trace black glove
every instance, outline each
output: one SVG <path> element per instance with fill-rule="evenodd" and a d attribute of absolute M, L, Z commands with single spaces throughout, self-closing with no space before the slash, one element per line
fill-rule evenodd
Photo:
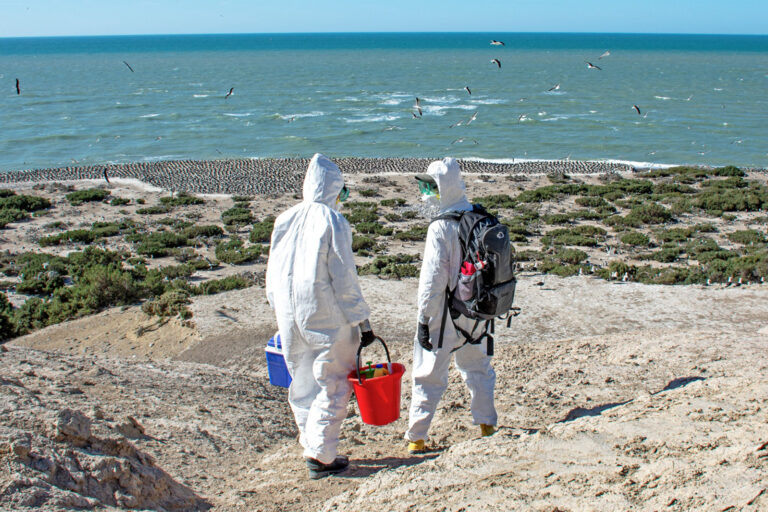
<path fill-rule="evenodd" d="M 427 324 L 419 323 L 417 331 L 417 338 L 419 343 L 424 349 L 428 351 L 432 351 L 433 347 L 430 341 L 429 326 Z"/>
<path fill-rule="evenodd" d="M 361 332 L 361 346 L 363 347 L 367 347 L 371 344 L 377 339 L 372 330 L 368 330 L 370 331 L 365 331 Z"/>

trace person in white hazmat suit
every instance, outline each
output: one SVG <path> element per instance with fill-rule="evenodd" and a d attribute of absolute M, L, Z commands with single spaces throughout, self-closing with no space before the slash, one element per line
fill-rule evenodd
<path fill-rule="evenodd" d="M 492 435 L 495 431 L 497 416 L 494 403 L 495 374 L 484 344 L 473 345 L 469 344 L 452 353 L 453 348 L 460 347 L 463 343 L 450 318 L 446 318 L 442 348 L 437 348 L 447 288 L 454 289 L 457 284 L 462 262 L 457 222 L 449 219 L 441 219 L 431 222 L 427 234 L 418 290 L 418 325 L 414 347 L 412 381 L 412 397 L 409 414 L 409 425 L 405 437 L 409 442 L 408 447 L 409 453 L 424 453 L 428 431 L 439 401 L 447 387 L 449 366 L 453 355 L 457 367 L 471 394 L 471 411 L 474 424 L 480 425 L 482 436 Z M 473 208 L 465 196 L 465 185 L 461 177 L 458 163 L 453 157 L 430 163 L 426 175 L 417 176 L 424 201 L 429 205 L 436 206 L 440 214 L 452 211 L 468 211 Z M 475 322 L 462 316 L 455 320 L 456 324 L 469 332 Z"/>
<path fill-rule="evenodd" d="M 338 209 L 348 193 L 339 168 L 322 154 L 315 154 L 309 164 L 303 184 L 303 201 L 283 213 L 275 220 L 266 275 L 266 291 L 268 300 L 275 313 L 287 367 L 292 379 L 289 391 L 289 400 L 300 434 L 300 440 L 311 478 L 319 478 L 344 471 L 349 463 L 347 457 L 336 455 L 340 430 L 352 389 L 346 377 L 354 368 L 358 344 L 368 345 L 375 339 L 368 320 L 370 313 L 359 286 L 353 257 L 351 228 Z"/>

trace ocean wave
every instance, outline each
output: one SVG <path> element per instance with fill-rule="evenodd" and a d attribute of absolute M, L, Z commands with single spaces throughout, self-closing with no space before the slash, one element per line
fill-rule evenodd
<path fill-rule="evenodd" d="M 563 120 L 567 120 L 571 118 L 573 116 L 567 115 L 555 115 L 555 116 L 548 118 L 541 119 L 542 122 L 546 122 Z"/>
<path fill-rule="evenodd" d="M 318 117 L 326 115 L 326 113 L 321 111 L 314 111 L 307 113 L 285 114 L 275 113 L 271 116 L 275 119 L 289 120 L 305 118 Z"/>
<path fill-rule="evenodd" d="M 193 97 L 196 98 L 205 98 L 210 96 L 207 94 L 193 94 Z"/>
<path fill-rule="evenodd" d="M 508 102 L 507 100 L 499 99 L 480 99 L 474 100 L 470 100 L 470 102 L 476 105 L 490 105 L 503 104 L 507 104 Z"/>
<path fill-rule="evenodd" d="M 347 123 L 377 122 L 384 121 L 393 121 L 399 118 L 398 116 L 390 115 L 371 115 L 373 116 L 368 116 L 360 118 L 344 119 Z"/>
<path fill-rule="evenodd" d="M 379 104 L 382 105 L 398 105 L 400 104 L 404 101 L 392 98 L 391 99 L 387 99 L 380 102 Z"/>
<path fill-rule="evenodd" d="M 224 116 L 230 117 L 234 117 L 238 118 L 243 117 L 247 117 L 252 115 L 252 113 L 223 113 Z"/>

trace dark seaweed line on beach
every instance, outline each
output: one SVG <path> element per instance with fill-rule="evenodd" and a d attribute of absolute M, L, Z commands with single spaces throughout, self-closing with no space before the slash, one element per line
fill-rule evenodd
<path fill-rule="evenodd" d="M 266 195 L 296 192 L 300 191 L 308 159 L 291 158 L 287 159 L 251 159 L 199 161 L 189 160 L 95 165 L 16 171 L 0 173 L 0 183 L 45 182 L 76 180 L 103 179 L 105 169 L 109 177 L 134 179 L 169 191 L 211 194 L 216 193 Z M 577 174 L 594 174 L 630 172 L 635 169 L 628 164 L 587 161 L 534 161 L 515 163 L 497 163 L 461 160 L 462 171 L 471 174 L 545 174 L 554 173 Z M 432 159 L 418 158 L 336 158 L 336 162 L 345 174 L 394 174 L 423 173 Z"/>

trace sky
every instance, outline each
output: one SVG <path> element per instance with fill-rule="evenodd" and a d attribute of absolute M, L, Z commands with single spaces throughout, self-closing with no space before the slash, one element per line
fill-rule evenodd
<path fill-rule="evenodd" d="M 641 33 L 768 34 L 768 0 L 442 0 L 121 0 L 0 0 L 0 37 L 151 34 L 343 32 L 586 32 Z"/>

